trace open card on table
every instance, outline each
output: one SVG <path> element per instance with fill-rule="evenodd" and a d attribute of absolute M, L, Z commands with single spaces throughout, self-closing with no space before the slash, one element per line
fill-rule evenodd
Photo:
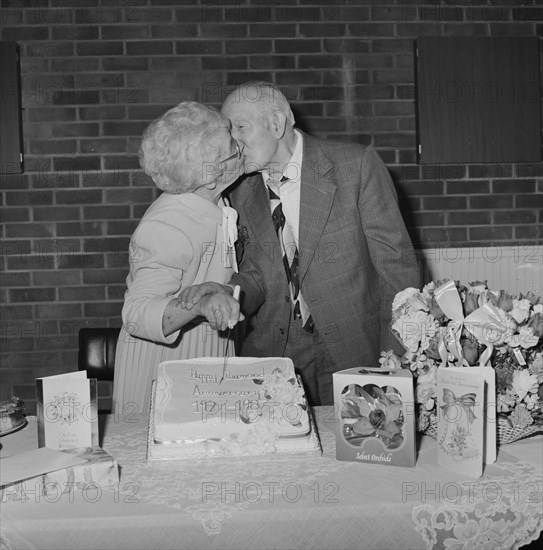
<path fill-rule="evenodd" d="M 38 447 L 46 447 L 58 450 L 99 446 L 97 406 L 96 379 L 87 379 L 86 370 L 36 379 L 38 435 Z"/>
<path fill-rule="evenodd" d="M 483 472 L 484 440 L 484 394 L 485 384 L 484 379 L 480 374 L 472 372 L 470 368 L 453 369 L 444 368 L 437 370 L 438 441 L 438 464 L 452 470 L 459 471 L 468 476 L 475 477 L 480 477 Z"/>

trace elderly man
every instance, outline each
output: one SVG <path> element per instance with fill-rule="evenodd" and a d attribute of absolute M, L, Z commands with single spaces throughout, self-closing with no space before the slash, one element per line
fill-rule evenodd
<path fill-rule="evenodd" d="M 246 82 L 226 98 L 221 111 L 232 121 L 231 133 L 242 149 L 245 176 L 233 188 L 230 198 L 239 215 L 239 272 L 231 278 L 229 285 L 240 285 L 242 293 L 241 307 L 248 320 L 247 332 L 240 351 L 243 356 L 289 356 L 301 375 L 310 405 L 331 404 L 333 400 L 332 372 L 353 367 L 377 367 L 380 351 L 398 347 L 389 329 L 391 306 L 395 293 L 410 286 L 419 287 L 419 273 L 412 245 L 398 207 L 397 197 L 388 171 L 372 147 L 316 139 L 295 128 L 294 116 L 286 98 L 272 83 Z M 206 293 L 232 291 L 227 287 L 205 283 L 182 296 L 189 308 Z"/>

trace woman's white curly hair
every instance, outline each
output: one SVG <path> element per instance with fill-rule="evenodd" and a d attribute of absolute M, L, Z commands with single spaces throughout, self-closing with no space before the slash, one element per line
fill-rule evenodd
<path fill-rule="evenodd" d="M 211 182 L 209 172 L 213 173 L 212 181 L 223 175 L 218 166 L 218 161 L 228 146 L 224 141 L 224 131 L 228 126 L 228 119 L 214 108 L 192 101 L 186 101 L 175 106 L 150 124 L 143 133 L 139 154 L 140 165 L 146 174 L 151 177 L 159 189 L 171 194 L 179 194 L 193 191 Z"/>

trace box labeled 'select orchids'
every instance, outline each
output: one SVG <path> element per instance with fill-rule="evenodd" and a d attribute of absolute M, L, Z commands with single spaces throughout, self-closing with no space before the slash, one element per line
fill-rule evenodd
<path fill-rule="evenodd" d="M 334 402 L 339 421 L 336 425 L 336 458 L 340 460 L 408 467 L 415 467 L 415 419 L 414 386 L 411 372 L 405 369 L 390 370 L 386 369 L 351 368 L 333 374 Z"/>

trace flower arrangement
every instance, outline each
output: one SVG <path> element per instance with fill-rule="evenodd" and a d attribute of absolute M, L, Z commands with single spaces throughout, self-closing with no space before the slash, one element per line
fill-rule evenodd
<path fill-rule="evenodd" d="M 253 378 L 253 382 L 260 387 L 259 398 L 254 400 L 247 399 L 240 403 L 240 419 L 243 423 L 251 425 L 247 431 L 234 432 L 224 439 L 220 440 L 219 451 L 221 455 L 238 455 L 242 454 L 257 455 L 275 452 L 277 441 L 280 437 L 282 427 L 287 424 L 297 427 L 301 427 L 302 411 L 308 411 L 303 390 L 301 386 L 293 376 L 276 367 L 271 373 L 265 375 L 261 378 Z M 261 419 L 264 415 L 268 422 L 262 422 Z"/>
<path fill-rule="evenodd" d="M 408 288 L 398 293 L 393 301 L 391 329 L 406 350 L 401 358 L 390 351 L 381 353 L 380 364 L 386 368 L 410 368 L 416 380 L 417 421 L 419 431 L 426 431 L 435 420 L 436 410 L 436 373 L 438 368 L 450 366 L 492 366 L 496 372 L 497 407 L 498 421 L 518 430 L 543 428 L 543 304 L 540 297 L 530 293 L 513 296 L 505 290 L 490 290 L 485 282 L 475 281 L 466 286 L 450 279 L 428 283 L 423 289 Z"/>
<path fill-rule="evenodd" d="M 237 229 L 237 238 L 235 246 L 236 246 L 236 252 L 238 259 L 243 257 L 246 248 L 249 246 L 250 242 L 249 233 L 248 229 L 246 225 L 239 225 Z"/>
<path fill-rule="evenodd" d="M 10 400 L 0 403 L 0 412 L 5 413 L 6 415 L 23 414 L 23 401 L 17 397 L 13 396 Z"/>
<path fill-rule="evenodd" d="M 294 377 L 276 367 L 271 373 L 266 375 L 262 378 L 254 378 L 253 382 L 257 385 L 261 386 L 258 400 L 244 400 L 241 406 L 240 418 L 242 422 L 249 424 L 257 422 L 264 413 L 264 409 L 267 409 L 267 418 L 279 426 L 290 424 L 299 428 L 302 424 L 300 420 L 304 416 L 303 411 L 307 411 L 304 390 Z"/>

